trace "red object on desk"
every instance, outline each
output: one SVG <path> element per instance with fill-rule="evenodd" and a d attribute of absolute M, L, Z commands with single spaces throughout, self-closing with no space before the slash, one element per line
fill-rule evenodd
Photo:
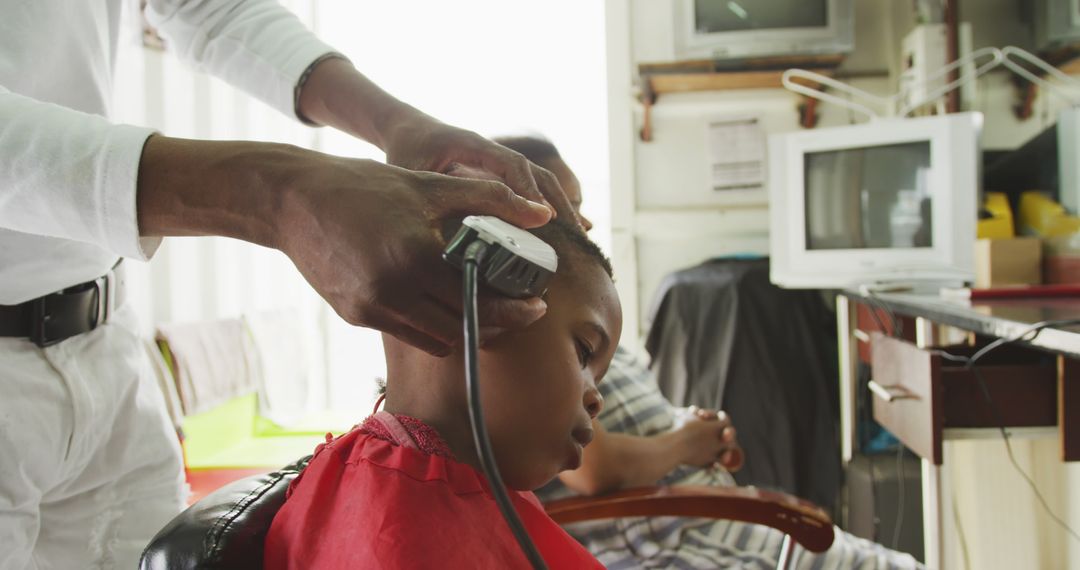
<path fill-rule="evenodd" d="M 1057 285 L 1042 285 L 1007 287 L 980 289 L 962 289 L 955 292 L 957 296 L 974 300 L 981 299 L 1041 298 L 1052 297 L 1080 297 L 1080 284 L 1059 284 Z"/>

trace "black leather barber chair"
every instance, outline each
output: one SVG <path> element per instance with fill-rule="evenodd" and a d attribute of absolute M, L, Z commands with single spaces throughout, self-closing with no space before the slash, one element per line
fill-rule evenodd
<path fill-rule="evenodd" d="M 143 554 L 140 564 L 140 570 L 262 570 L 264 542 L 274 516 L 284 503 L 286 491 L 290 483 L 311 460 L 309 456 L 275 472 L 245 478 L 225 486 L 203 498 L 176 517 L 153 538 Z"/>

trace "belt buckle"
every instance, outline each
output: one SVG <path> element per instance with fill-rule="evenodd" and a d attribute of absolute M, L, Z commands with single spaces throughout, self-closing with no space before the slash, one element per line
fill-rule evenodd
<path fill-rule="evenodd" d="M 33 300 L 30 304 L 30 340 L 36 345 L 43 348 L 55 344 L 63 338 L 49 338 L 46 331 L 48 322 L 51 316 L 47 311 L 46 302 L 49 296 L 44 296 Z"/>
<path fill-rule="evenodd" d="M 69 338 L 70 335 L 60 335 L 52 338 L 48 332 L 48 324 L 52 316 L 48 309 L 48 300 L 54 295 L 47 295 L 33 300 L 30 304 L 30 340 L 39 347 L 47 347 Z M 111 269 L 107 274 L 93 281 L 94 288 L 97 298 L 97 308 L 93 323 L 89 330 L 93 330 L 107 321 L 114 308 L 117 275 Z"/>
<path fill-rule="evenodd" d="M 111 270 L 103 276 L 93 281 L 97 291 L 98 307 L 97 313 L 92 330 L 105 323 L 113 312 L 114 306 L 116 287 L 116 274 L 114 270 Z"/>

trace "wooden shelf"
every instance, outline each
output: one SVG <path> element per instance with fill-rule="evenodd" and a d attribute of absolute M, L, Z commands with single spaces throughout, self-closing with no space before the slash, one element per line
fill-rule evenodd
<path fill-rule="evenodd" d="M 651 110 L 661 94 L 672 93 L 750 89 L 781 88 L 783 71 L 792 68 L 801 68 L 831 77 L 844 59 L 844 55 L 819 55 L 770 58 L 757 58 L 740 61 L 736 64 L 710 60 L 700 60 L 639 64 L 638 70 L 641 81 L 641 101 L 644 107 L 644 122 L 640 135 L 643 141 L 652 141 Z M 805 116 L 814 116 L 813 112 L 816 100 L 807 100 Z M 798 79 L 800 83 L 816 88 L 819 83 Z"/>
<path fill-rule="evenodd" d="M 765 71 L 739 71 L 721 72 L 641 74 L 641 102 L 644 107 L 644 118 L 640 136 L 642 140 L 647 142 L 652 140 L 652 123 L 651 116 L 652 106 L 656 104 L 661 94 L 708 91 L 721 91 L 741 89 L 753 89 L 782 88 L 782 70 L 769 70 Z M 817 101 L 808 97 L 803 112 L 804 117 L 813 117 Z M 813 88 L 819 87 L 819 83 L 796 77 L 795 81 Z M 834 69 L 819 68 L 809 70 L 828 76 L 833 76 Z"/>
<path fill-rule="evenodd" d="M 704 91 L 714 91 L 738 89 L 777 88 L 782 87 L 782 71 L 744 71 L 740 72 L 686 73 L 643 76 L 643 82 L 647 81 L 649 85 L 648 89 L 656 96 L 665 93 Z M 822 69 L 810 70 L 830 76 L 832 70 Z"/>

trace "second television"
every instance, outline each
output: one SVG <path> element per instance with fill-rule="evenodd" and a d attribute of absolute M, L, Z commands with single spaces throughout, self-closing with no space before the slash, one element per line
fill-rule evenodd
<path fill-rule="evenodd" d="M 769 146 L 769 158 L 771 279 L 777 285 L 793 288 L 839 288 L 886 282 L 934 282 L 953 285 L 973 280 L 979 175 L 978 162 L 982 116 L 976 112 L 923 118 L 874 121 L 867 124 L 811 130 L 772 136 Z"/>

